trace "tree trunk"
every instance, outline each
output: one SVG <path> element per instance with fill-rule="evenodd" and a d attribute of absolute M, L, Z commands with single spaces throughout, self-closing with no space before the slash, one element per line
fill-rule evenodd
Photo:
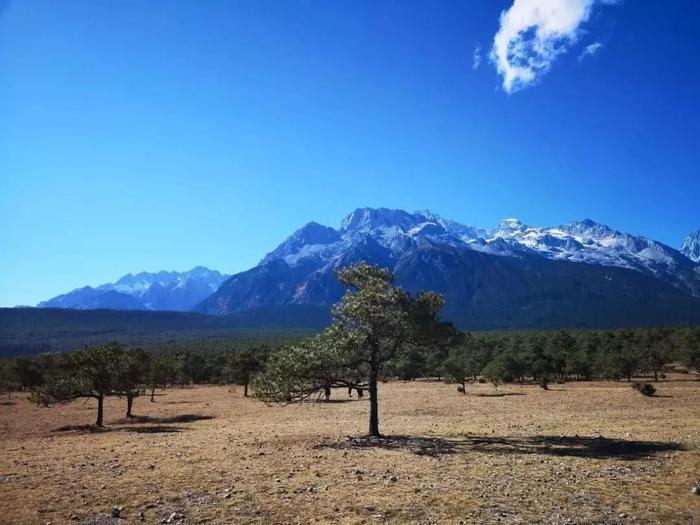
<path fill-rule="evenodd" d="M 248 397 L 248 384 L 249 382 L 246 378 L 246 380 L 244 383 L 244 397 Z"/>
<path fill-rule="evenodd" d="M 101 427 L 103 426 L 103 403 L 104 397 L 101 393 L 97 398 L 97 415 L 96 426 Z"/>
<path fill-rule="evenodd" d="M 654 371 L 654 380 L 655 382 L 658 381 L 658 373 L 656 369 Z"/>
<path fill-rule="evenodd" d="M 154 395 L 156 387 L 157 386 L 153 385 L 152 388 L 150 399 L 151 402 L 154 402 Z"/>
<path fill-rule="evenodd" d="M 129 418 L 133 417 L 132 414 L 133 399 L 134 399 L 132 395 L 127 395 L 127 410 L 126 417 Z"/>
<path fill-rule="evenodd" d="M 370 366 L 369 383 L 370 408 L 369 421 L 369 437 L 381 437 L 379 430 L 378 399 L 377 393 L 378 389 L 378 363 L 373 359 Z"/>
<path fill-rule="evenodd" d="M 462 394 L 465 395 L 466 393 L 466 389 L 465 384 L 466 386 L 466 382 L 463 378 L 461 385 L 462 383 Z"/>

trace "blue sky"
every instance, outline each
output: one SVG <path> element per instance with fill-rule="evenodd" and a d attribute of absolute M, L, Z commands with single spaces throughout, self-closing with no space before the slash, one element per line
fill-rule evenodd
<path fill-rule="evenodd" d="M 229 273 L 247 269 L 301 224 L 312 220 L 335 226 L 352 209 L 364 206 L 429 209 L 461 222 L 487 227 L 510 215 L 534 225 L 551 225 L 586 217 L 678 247 L 684 235 L 700 227 L 700 25 L 700 3 L 691 0 L 668 2 L 563 0 L 569 11 L 545 16 L 531 6 L 539 0 L 451 2 L 378 1 L 215 1 L 0 0 L 0 305 L 30 304 L 80 286 L 111 281 L 128 272 L 185 269 L 201 264 Z M 511 44 L 515 33 L 521 54 L 504 67 L 489 56 L 498 38 Z M 536 55 L 537 41 L 553 44 L 550 55 Z M 520 32 L 532 15 L 538 25 Z"/>

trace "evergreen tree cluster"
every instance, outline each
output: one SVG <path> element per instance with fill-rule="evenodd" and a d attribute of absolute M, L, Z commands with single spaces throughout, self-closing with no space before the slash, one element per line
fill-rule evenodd
<path fill-rule="evenodd" d="M 465 382 L 482 378 L 494 383 L 533 381 L 544 387 L 551 381 L 589 380 L 593 379 L 630 380 L 636 376 L 648 376 L 658 380 L 666 365 L 675 363 L 700 371 L 700 328 L 692 327 L 654 329 L 628 329 L 612 331 L 570 331 L 564 330 L 545 332 L 492 332 L 465 334 L 458 344 L 451 348 L 443 360 L 430 357 L 431 362 L 441 362 L 440 366 L 432 370 L 432 375 L 444 377 L 463 386 Z"/>
<path fill-rule="evenodd" d="M 244 385 L 246 395 L 252 375 L 261 369 L 270 348 L 265 344 L 232 349 L 208 351 L 204 348 L 172 349 L 147 349 L 126 346 L 115 342 L 62 353 L 47 353 L 31 357 L 5 360 L 0 368 L 0 390 L 10 393 L 14 390 L 27 391 L 32 401 L 44 406 L 68 403 L 81 398 L 94 398 L 97 403 L 96 426 L 103 426 L 103 406 L 105 397 L 113 396 L 126 399 L 126 417 L 132 417 L 133 402 L 136 397 L 149 393 L 151 401 L 155 401 L 156 388 L 196 383 L 228 383 L 235 382 Z"/>

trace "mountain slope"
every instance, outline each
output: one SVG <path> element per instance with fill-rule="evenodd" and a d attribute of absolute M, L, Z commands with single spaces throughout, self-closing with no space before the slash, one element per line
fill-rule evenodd
<path fill-rule="evenodd" d="M 531 228 L 514 219 L 507 219 L 494 229 L 481 229 L 447 220 L 427 211 L 411 213 L 400 210 L 362 208 L 354 211 L 343 220 L 338 230 L 314 223 L 307 224 L 265 257 L 258 266 L 231 277 L 213 294 L 195 307 L 198 311 L 220 315 L 265 305 L 304 304 L 329 306 L 340 298 L 342 291 L 335 278 L 335 270 L 362 260 L 394 269 L 398 284 L 411 291 L 430 289 L 443 293 L 446 299 L 445 316 L 462 326 L 471 328 L 581 326 L 622 326 L 700 322 L 700 277 L 693 261 L 679 251 L 652 240 L 618 232 L 588 219 L 551 228 Z"/>
<path fill-rule="evenodd" d="M 215 291 L 227 276 L 203 267 L 196 267 L 186 272 L 169 272 L 163 271 L 155 273 L 143 272 L 135 275 L 127 274 L 114 283 L 108 283 L 95 288 L 87 286 L 39 303 L 38 307 L 43 308 L 97 309 L 189 311 L 199 302 Z"/>
<path fill-rule="evenodd" d="M 461 327 L 473 329 L 585 327 L 616 327 L 683 324 L 700 322 L 700 301 L 670 285 L 652 277 L 628 269 L 550 260 L 535 256 L 515 257 L 495 257 L 458 248 L 439 249 L 423 248 L 400 260 L 395 269 L 398 284 L 411 292 L 429 289 L 441 293 L 445 299 L 444 315 Z"/>

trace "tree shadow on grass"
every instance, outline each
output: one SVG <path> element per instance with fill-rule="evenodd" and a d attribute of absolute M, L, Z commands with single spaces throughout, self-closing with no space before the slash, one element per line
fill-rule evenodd
<path fill-rule="evenodd" d="M 65 425 L 52 430 L 54 432 L 103 433 L 101 432 L 120 431 L 138 433 L 170 433 L 183 431 L 185 428 L 173 426 L 167 426 L 178 423 L 188 423 L 197 421 L 214 419 L 215 416 L 190 414 L 184 414 L 175 416 L 165 417 L 135 416 L 130 419 L 119 419 L 110 423 L 115 426 L 99 427 L 93 424 L 81 425 Z M 145 425 L 143 426 L 131 426 L 133 425 Z"/>
<path fill-rule="evenodd" d="M 674 442 L 644 441 L 582 436 L 549 436 L 543 435 L 515 437 L 469 436 L 454 438 L 404 436 L 398 435 L 379 438 L 360 437 L 356 438 L 351 437 L 344 441 L 328 441 L 315 446 L 314 448 L 349 449 L 368 449 L 407 450 L 417 455 L 434 456 L 465 454 L 476 452 L 519 455 L 530 454 L 540 454 L 563 457 L 633 460 L 648 458 L 660 453 L 685 450 L 682 444 Z"/>
<path fill-rule="evenodd" d="M 214 419 L 214 416 L 207 415 L 187 414 L 165 417 L 141 416 L 136 415 L 130 418 L 122 419 L 115 421 L 116 424 L 130 425 L 135 424 L 153 423 L 160 424 L 189 423 L 204 420 L 209 420 Z"/>
<path fill-rule="evenodd" d="M 520 396 L 527 395 L 523 392 L 504 392 L 482 393 L 471 393 L 467 392 L 466 396 L 479 397 L 493 397 L 516 396 Z"/>
<path fill-rule="evenodd" d="M 180 432 L 185 429 L 179 427 L 163 425 L 132 427 L 123 427 L 119 426 L 109 427 L 99 427 L 95 425 L 66 425 L 52 430 L 52 432 L 64 432 L 87 433 L 127 432 L 136 433 L 173 433 Z"/>
<path fill-rule="evenodd" d="M 364 398 L 332 398 L 328 400 L 321 396 L 322 397 L 313 397 L 294 402 L 294 404 L 298 404 L 305 405 L 341 404 L 353 402 L 358 402 L 367 401 L 370 399 L 368 397 Z"/>
<path fill-rule="evenodd" d="M 65 425 L 51 430 L 51 432 L 67 432 L 90 433 L 101 433 L 108 432 L 112 429 L 105 427 L 100 427 L 93 424 L 86 424 L 82 425 Z"/>
<path fill-rule="evenodd" d="M 132 427 L 125 427 L 114 429 L 125 432 L 138 433 L 176 433 L 180 432 L 185 429 L 179 427 L 162 425 L 158 425 L 154 426 Z"/>

